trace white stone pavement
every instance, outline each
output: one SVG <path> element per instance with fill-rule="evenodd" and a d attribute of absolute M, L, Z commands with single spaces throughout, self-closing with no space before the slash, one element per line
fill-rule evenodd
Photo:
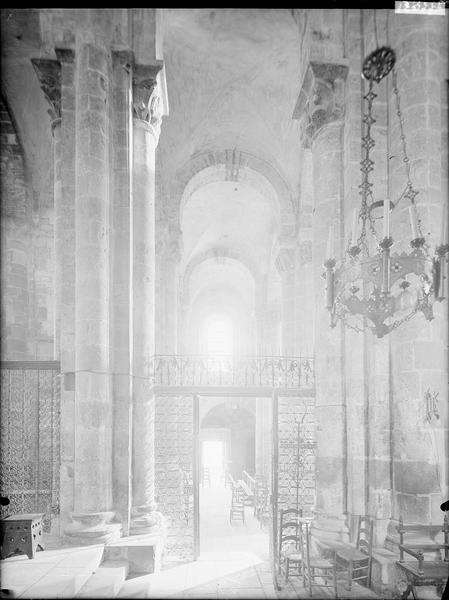
<path fill-rule="evenodd" d="M 303 589 L 300 578 L 292 578 L 281 591 L 276 591 L 273 585 L 269 559 L 269 538 L 267 529 L 261 527 L 253 515 L 253 507 L 246 507 L 246 523 L 239 522 L 229 523 L 229 511 L 232 493 L 221 485 L 200 488 L 200 530 L 201 552 L 198 561 L 174 565 L 167 564 L 160 573 L 140 576 L 129 575 L 118 590 L 117 598 L 212 598 L 216 599 L 251 598 L 309 598 L 308 590 Z M 79 547 L 58 547 L 55 540 L 47 538 L 45 551 L 37 553 L 35 559 L 30 560 L 24 555 L 11 557 L 1 562 L 2 588 L 12 590 L 16 598 L 74 598 L 92 575 L 98 572 L 103 552 L 103 546 Z M 355 584 L 351 593 L 347 592 L 342 581 L 339 587 L 339 598 L 378 598 L 372 591 Z M 333 597 L 331 591 L 323 588 L 314 588 L 313 598 Z M 112 597 L 99 593 L 91 597 Z"/>

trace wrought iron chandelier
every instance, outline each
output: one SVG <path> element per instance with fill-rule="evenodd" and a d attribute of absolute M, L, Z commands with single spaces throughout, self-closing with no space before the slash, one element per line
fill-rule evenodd
<path fill-rule="evenodd" d="M 338 265 L 333 250 L 333 224 L 330 229 L 323 275 L 326 281 L 326 307 L 330 313 L 330 324 L 333 328 L 339 320 L 358 332 L 369 329 L 380 338 L 395 329 L 418 313 L 422 313 L 427 320 L 433 319 L 433 303 L 444 299 L 447 280 L 447 256 L 449 249 L 447 227 L 447 206 L 444 207 L 440 240 L 433 256 L 423 234 L 415 200 L 418 193 L 412 184 L 410 176 L 410 163 L 407 152 L 395 65 L 395 53 L 390 47 L 384 46 L 377 49 L 364 59 L 361 76 L 368 82 L 368 90 L 363 97 L 362 159 L 360 163 L 362 178 L 360 187 L 361 206 L 352 213 L 352 233 L 342 260 Z M 373 104 L 377 95 L 374 87 L 391 72 L 402 148 L 402 158 L 406 172 L 405 187 L 396 201 L 374 199 L 372 182 L 370 176 L 375 164 L 371 154 L 375 144 L 373 137 Z M 407 201 L 412 235 L 410 252 L 394 253 L 390 252 L 395 241 L 390 232 L 390 212 L 402 201 Z M 383 218 L 383 236 L 379 236 L 374 222 Z M 357 231 L 359 220 L 362 224 L 359 236 Z"/>

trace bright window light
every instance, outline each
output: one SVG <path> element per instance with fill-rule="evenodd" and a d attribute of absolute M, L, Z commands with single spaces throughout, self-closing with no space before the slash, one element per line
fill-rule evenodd
<path fill-rule="evenodd" d="M 233 354 L 233 330 L 231 320 L 225 316 L 215 316 L 208 319 L 205 325 L 205 349 L 207 354 L 212 355 L 229 355 Z"/>
<path fill-rule="evenodd" d="M 213 483 L 217 483 L 223 475 L 224 457 L 224 449 L 222 441 L 203 441 L 202 446 L 202 463 L 203 467 L 208 468 L 212 484 Z"/>

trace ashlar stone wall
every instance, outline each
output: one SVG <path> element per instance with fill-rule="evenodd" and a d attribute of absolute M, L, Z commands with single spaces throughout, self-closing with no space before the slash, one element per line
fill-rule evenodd
<path fill-rule="evenodd" d="M 1 123 L 1 239 L 2 319 L 1 323 L 2 339 L 1 354 L 3 360 L 15 360 L 28 359 L 47 360 L 53 358 L 54 315 L 53 280 L 53 212 L 52 199 L 44 190 L 33 188 L 30 173 L 27 168 L 26 157 L 12 113 L 6 99 L 2 97 L 0 105 Z M 51 184 L 53 173 L 51 168 L 46 181 Z"/>

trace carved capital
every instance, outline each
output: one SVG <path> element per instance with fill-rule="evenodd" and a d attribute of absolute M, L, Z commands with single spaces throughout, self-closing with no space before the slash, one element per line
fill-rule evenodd
<path fill-rule="evenodd" d="M 339 64 L 310 62 L 305 75 L 303 83 L 293 115 L 294 119 L 300 120 L 300 136 L 304 147 L 310 147 L 314 137 L 324 126 L 332 122 L 340 120 L 344 117 L 344 86 L 348 71 L 348 66 Z"/>
<path fill-rule="evenodd" d="M 135 118 L 142 120 L 151 125 L 157 137 L 159 137 L 162 120 L 162 107 L 159 87 L 157 83 L 157 75 L 161 68 L 161 65 L 151 66 L 135 65 L 133 72 L 133 110 Z"/>
<path fill-rule="evenodd" d="M 61 118 L 61 65 L 58 60 L 44 59 L 30 59 L 33 65 L 46 99 L 50 106 L 48 112 L 53 122 Z"/>

